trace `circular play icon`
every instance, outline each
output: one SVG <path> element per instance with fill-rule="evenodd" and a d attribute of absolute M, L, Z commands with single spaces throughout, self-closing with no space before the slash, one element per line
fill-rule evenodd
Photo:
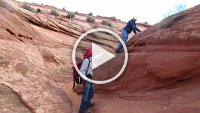
<path fill-rule="evenodd" d="M 124 71 L 127 64 L 128 58 L 128 54 L 126 46 L 124 42 L 117 33 L 108 29 L 100 28 L 96 28 L 98 29 L 93 29 L 88 31 L 80 36 L 76 42 L 73 48 L 72 55 L 72 59 L 73 65 L 76 70 L 81 77 L 85 80 L 92 83 L 99 84 L 105 84 L 113 81 L 117 79 L 123 72 Z M 76 63 L 76 56 L 77 48 L 80 43 L 86 36 L 90 34 L 94 33 L 97 32 L 103 32 L 112 35 L 119 40 L 122 44 L 124 51 L 124 59 L 122 64 L 121 69 L 117 70 L 119 71 L 114 73 L 116 74 L 110 78 L 109 78 L 105 80 L 95 80 L 88 78 L 80 72 L 80 71 Z M 91 60 L 92 66 L 92 70 L 98 69 L 98 68 L 116 57 L 116 55 L 100 46 L 96 41 L 92 41 L 91 43 L 92 53 L 92 62 Z M 95 73 L 94 75 L 91 76 L 95 76 Z"/>

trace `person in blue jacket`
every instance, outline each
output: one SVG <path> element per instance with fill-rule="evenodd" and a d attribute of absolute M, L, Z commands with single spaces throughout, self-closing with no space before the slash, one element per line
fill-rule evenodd
<path fill-rule="evenodd" d="M 126 44 L 126 42 L 128 38 L 128 34 L 132 32 L 133 31 L 136 35 L 138 30 L 139 33 L 141 31 L 137 28 L 136 23 L 137 17 L 133 17 L 133 19 L 129 20 L 125 27 L 123 28 L 121 34 L 122 39 Z M 122 45 L 120 42 L 115 52 L 116 53 L 121 53 L 122 51 L 123 46 Z"/>

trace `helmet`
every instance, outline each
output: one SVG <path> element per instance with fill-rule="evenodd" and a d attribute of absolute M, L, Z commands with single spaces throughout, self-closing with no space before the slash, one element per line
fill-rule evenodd
<path fill-rule="evenodd" d="M 133 19 L 137 20 L 139 18 L 136 16 L 134 16 Z"/>

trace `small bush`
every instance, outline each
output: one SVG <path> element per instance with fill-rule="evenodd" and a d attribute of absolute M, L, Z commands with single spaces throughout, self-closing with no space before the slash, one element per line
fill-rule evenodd
<path fill-rule="evenodd" d="M 90 11 L 89 16 L 93 16 L 93 12 L 92 14 Z"/>
<path fill-rule="evenodd" d="M 34 12 L 34 9 L 30 6 L 26 4 L 23 4 L 21 7 L 29 11 Z"/>
<path fill-rule="evenodd" d="M 73 12 L 68 12 L 67 16 L 66 17 L 71 19 L 75 17 L 75 13 Z"/>
<path fill-rule="evenodd" d="M 171 27 L 179 21 L 180 21 L 187 17 L 188 16 L 189 16 L 187 12 L 188 11 L 184 11 L 176 14 L 174 14 L 164 19 L 160 22 L 155 25 L 161 29 L 163 29 Z"/>
<path fill-rule="evenodd" d="M 164 16 L 164 18 L 166 18 L 174 14 L 177 14 L 178 13 L 186 10 L 186 4 L 178 4 L 180 5 L 176 5 L 173 9 L 171 9 L 167 12 L 166 13 Z"/>
<path fill-rule="evenodd" d="M 95 23 L 95 19 L 91 16 L 88 16 L 87 18 L 87 22 L 94 23 Z"/>
<path fill-rule="evenodd" d="M 75 14 L 78 14 L 78 11 L 76 11 Z"/>
<path fill-rule="evenodd" d="M 58 12 L 55 10 L 51 10 L 50 14 L 55 16 L 59 16 Z"/>
<path fill-rule="evenodd" d="M 113 23 L 111 21 L 103 20 L 101 23 L 104 25 L 112 27 L 113 25 Z"/>
<path fill-rule="evenodd" d="M 148 24 L 148 22 L 141 22 L 141 24 Z"/>
<path fill-rule="evenodd" d="M 33 5 L 40 5 L 38 3 L 32 2 Z"/>
<path fill-rule="evenodd" d="M 36 12 L 39 13 L 41 13 L 41 9 L 39 7 Z"/>
<path fill-rule="evenodd" d="M 0 7 L 2 7 L 10 11 L 12 10 L 12 6 L 9 4 L 4 0 L 0 0 Z"/>
<path fill-rule="evenodd" d="M 111 18 L 113 19 L 111 20 L 116 21 L 117 20 L 115 16 Z"/>

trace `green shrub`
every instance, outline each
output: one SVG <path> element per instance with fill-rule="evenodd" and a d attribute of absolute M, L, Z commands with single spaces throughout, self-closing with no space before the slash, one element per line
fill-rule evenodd
<path fill-rule="evenodd" d="M 95 19 L 91 16 L 88 16 L 87 18 L 87 22 L 94 23 L 95 23 Z"/>
<path fill-rule="evenodd" d="M 71 19 L 75 17 L 75 13 L 73 12 L 68 12 L 67 16 L 66 17 Z"/>
<path fill-rule="evenodd" d="M 141 22 L 141 24 L 146 24 L 147 26 L 148 22 Z"/>
<path fill-rule="evenodd" d="M 93 12 L 92 14 L 90 11 L 89 16 L 93 16 Z"/>
<path fill-rule="evenodd" d="M 104 25 L 112 27 L 113 25 L 113 23 L 111 21 L 103 20 L 101 23 Z"/>
<path fill-rule="evenodd" d="M 0 7 L 2 7 L 10 11 L 12 10 L 12 6 L 4 0 L 0 0 Z"/>
<path fill-rule="evenodd" d="M 33 5 L 40 5 L 38 3 L 32 2 Z"/>
<path fill-rule="evenodd" d="M 78 11 L 75 11 L 75 14 L 78 14 Z"/>
<path fill-rule="evenodd" d="M 30 6 L 26 4 L 21 5 L 22 8 L 32 12 L 34 12 L 34 9 Z"/>
<path fill-rule="evenodd" d="M 115 16 L 111 19 L 114 21 L 116 21 L 117 20 Z"/>
<path fill-rule="evenodd" d="M 178 4 L 180 5 L 175 5 L 173 9 L 170 8 L 168 12 L 166 12 L 166 15 L 165 13 L 164 18 L 166 18 L 174 14 L 177 14 L 178 13 L 186 10 L 186 4 Z"/>
<path fill-rule="evenodd" d="M 39 7 L 36 12 L 39 13 L 41 13 L 41 9 Z"/>
<path fill-rule="evenodd" d="M 174 25 L 174 24 L 188 16 L 189 15 L 185 12 L 187 11 L 185 11 L 175 14 L 172 15 L 162 20 L 160 23 L 156 24 L 157 27 L 158 25 L 161 29 L 168 28 Z"/>
<path fill-rule="evenodd" d="M 51 10 L 50 14 L 55 16 L 59 16 L 58 12 L 55 10 Z"/>

